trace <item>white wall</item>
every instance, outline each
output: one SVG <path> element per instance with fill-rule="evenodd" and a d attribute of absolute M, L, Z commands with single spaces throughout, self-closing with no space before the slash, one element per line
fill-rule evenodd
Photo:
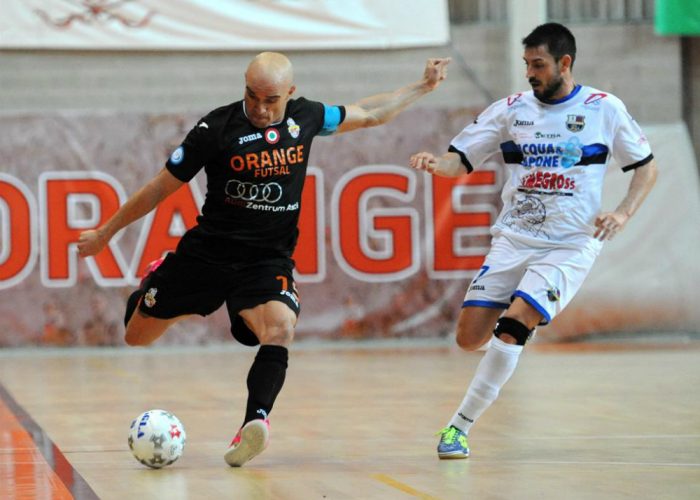
<path fill-rule="evenodd" d="M 67 109 L 93 110 L 106 109 L 158 112 L 171 111 L 191 111 L 203 113 L 222 104 L 239 99 L 242 94 L 243 72 L 253 53 L 67 52 L 1 51 L 0 56 L 0 111 L 39 112 Z M 295 66 L 299 95 L 335 103 L 348 103 L 367 95 L 392 89 L 419 78 L 426 57 L 455 55 L 448 82 L 421 103 L 425 106 L 482 108 L 492 100 L 508 94 L 507 27 L 498 25 L 453 25 L 453 47 L 413 50 L 318 52 L 289 52 Z M 574 72 L 578 81 L 615 93 L 625 101 L 639 122 L 672 123 L 681 119 L 680 45 L 677 38 L 655 37 L 651 26 L 605 26 L 573 25 L 572 29 L 578 38 L 579 53 Z"/>

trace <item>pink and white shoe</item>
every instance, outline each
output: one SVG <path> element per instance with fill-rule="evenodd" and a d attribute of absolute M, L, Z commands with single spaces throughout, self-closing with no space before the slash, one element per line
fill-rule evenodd
<path fill-rule="evenodd" d="M 269 420 L 256 419 L 245 424 L 238 432 L 232 441 L 230 446 L 224 456 L 226 463 L 232 467 L 239 467 L 246 463 L 266 449 L 269 443 L 270 437 L 270 427 Z"/>

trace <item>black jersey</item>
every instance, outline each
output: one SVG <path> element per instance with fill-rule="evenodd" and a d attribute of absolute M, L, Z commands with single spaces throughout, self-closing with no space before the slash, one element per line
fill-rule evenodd
<path fill-rule="evenodd" d="M 212 111 L 197 123 L 166 163 L 168 170 L 181 181 L 188 182 L 204 167 L 207 179 L 207 192 L 201 215 L 197 218 L 198 226 L 189 231 L 197 234 L 186 234 L 183 240 L 196 240 L 196 249 L 189 245 L 187 249 L 209 260 L 221 261 L 237 255 L 245 248 L 254 253 L 292 255 L 297 239 L 301 197 L 312 140 L 317 135 L 333 131 L 344 117 L 344 109 L 328 107 L 321 103 L 299 98 L 288 101 L 283 121 L 262 129 L 253 126 L 245 116 L 243 100 Z"/>

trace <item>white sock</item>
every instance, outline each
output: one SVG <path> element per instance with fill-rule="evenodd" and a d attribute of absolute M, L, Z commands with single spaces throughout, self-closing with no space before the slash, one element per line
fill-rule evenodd
<path fill-rule="evenodd" d="M 480 362 L 471 383 L 459 408 L 452 418 L 449 424 L 468 434 L 471 427 L 477 419 L 496 399 L 501 389 L 515 371 L 523 346 L 506 343 L 494 336 L 489 347 Z"/>

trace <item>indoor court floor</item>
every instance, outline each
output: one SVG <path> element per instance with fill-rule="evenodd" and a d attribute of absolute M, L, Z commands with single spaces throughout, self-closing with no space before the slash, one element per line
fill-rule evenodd
<path fill-rule="evenodd" d="M 470 433 L 471 458 L 441 462 L 436 456 L 437 431 L 448 421 L 464 393 L 481 353 L 462 353 L 447 340 L 420 341 L 398 340 L 349 343 L 300 342 L 292 347 L 287 381 L 271 415 L 272 440 L 269 449 L 242 468 L 227 467 L 222 456 L 243 418 L 246 390 L 245 379 L 256 350 L 236 346 L 42 350 L 0 350 L 0 499 L 136 499 L 430 499 L 699 499 L 700 490 L 700 344 L 696 341 L 662 347 L 650 344 L 587 344 L 559 346 L 535 344 L 527 347 L 515 375 Z M 175 412 L 187 430 L 185 454 L 172 466 L 159 470 L 146 469 L 132 457 L 126 443 L 130 420 L 152 407 Z"/>

